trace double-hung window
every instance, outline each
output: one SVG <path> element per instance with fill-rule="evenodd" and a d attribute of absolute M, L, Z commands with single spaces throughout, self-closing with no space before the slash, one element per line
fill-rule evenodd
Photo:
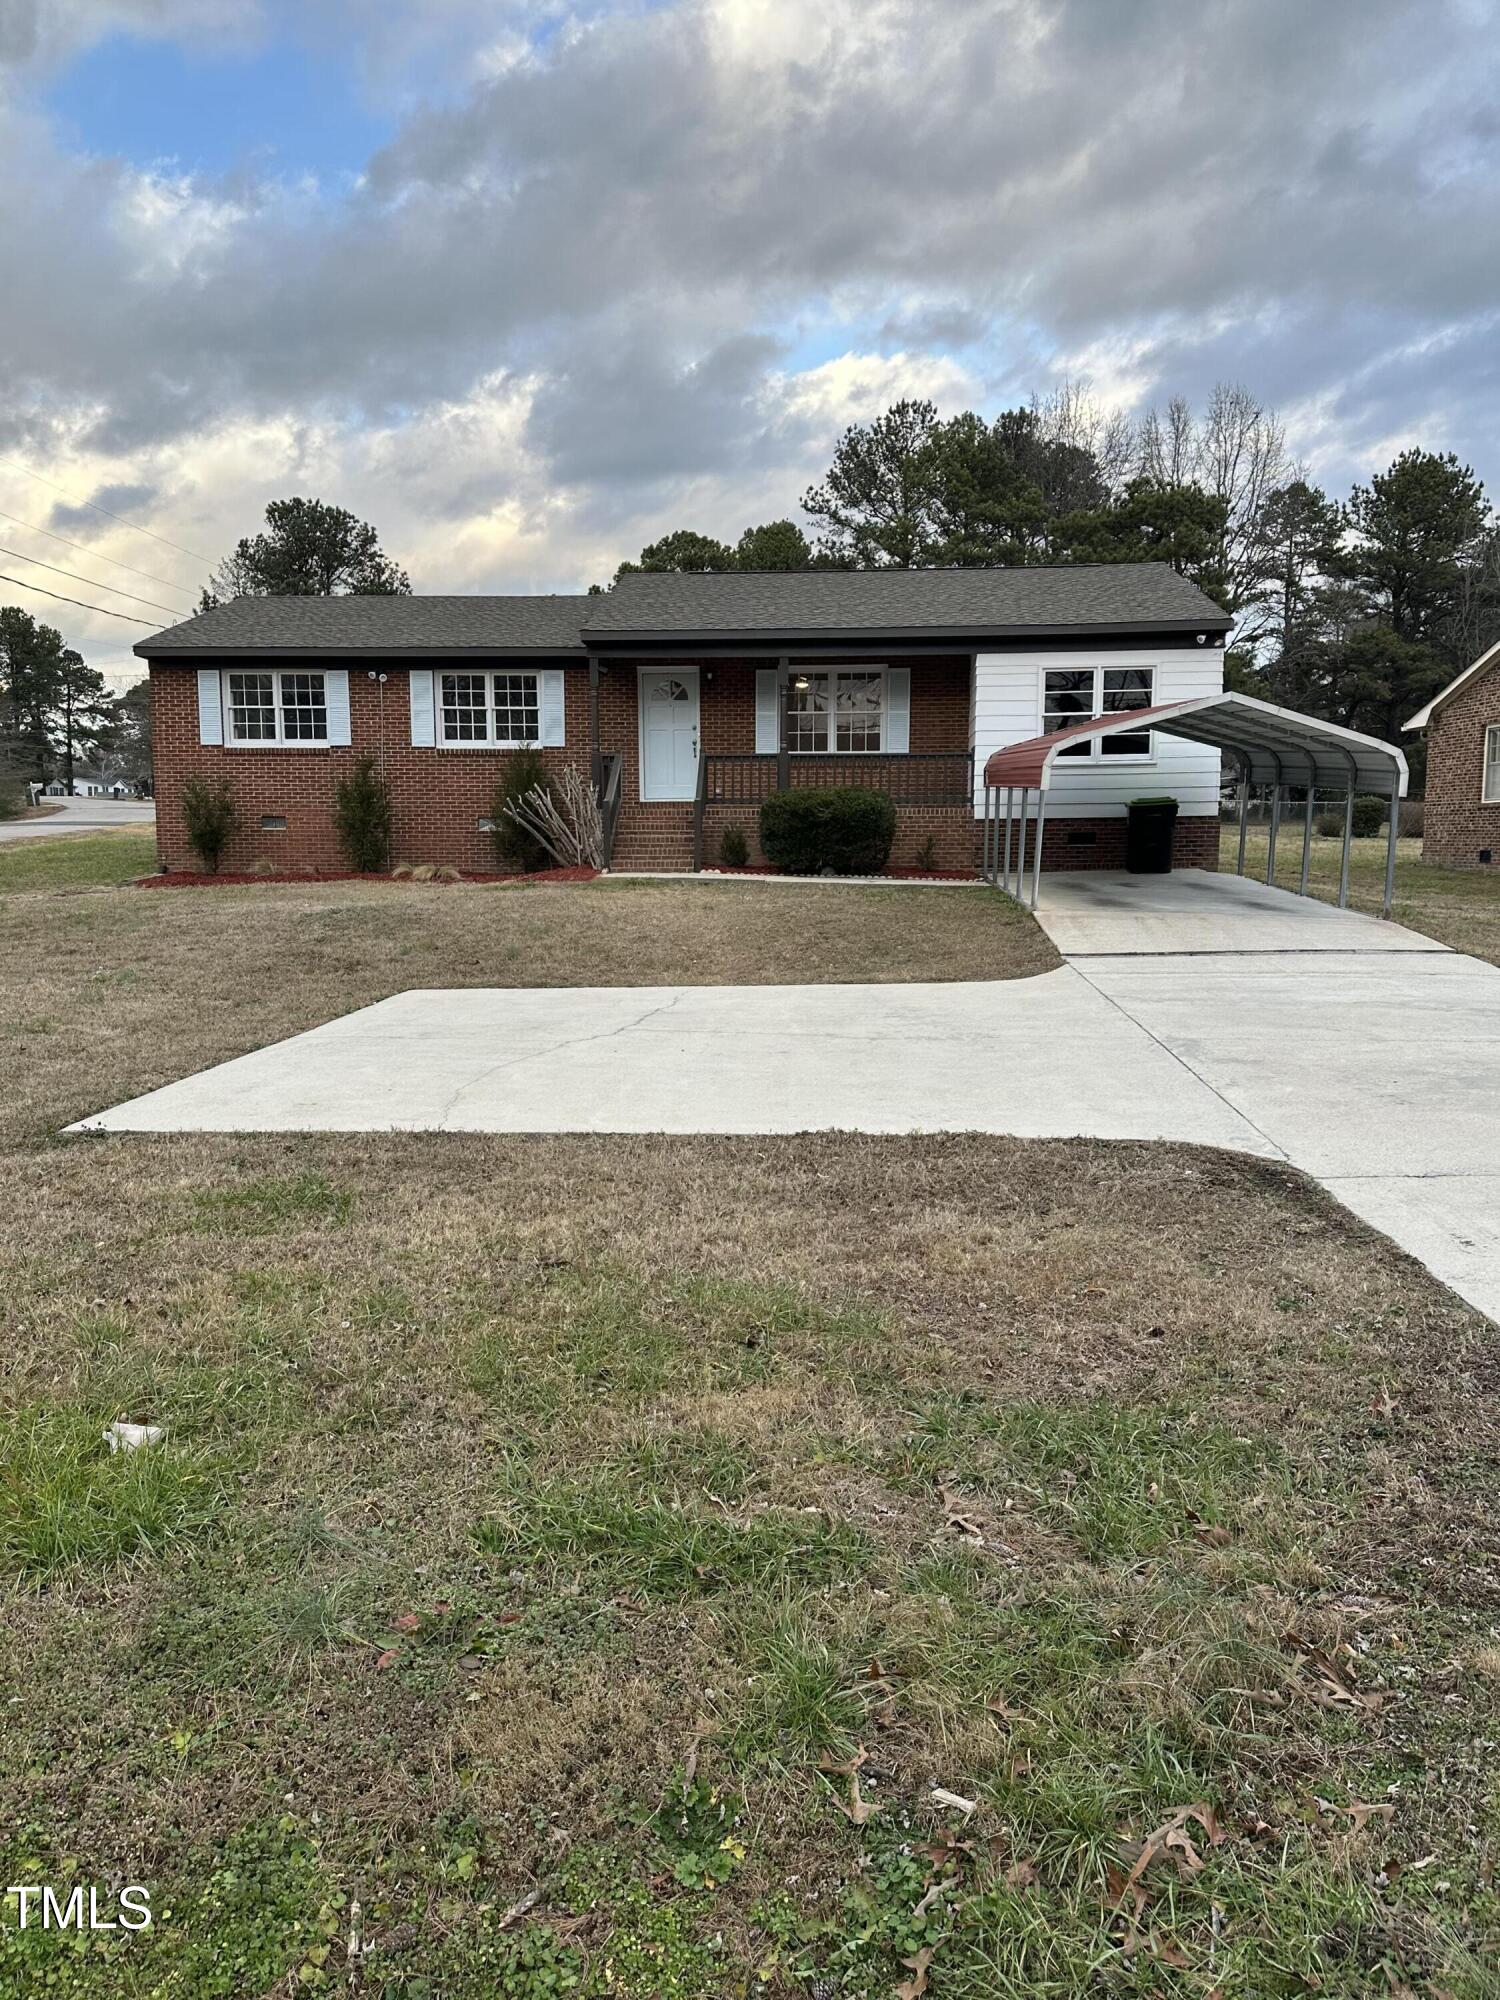
<path fill-rule="evenodd" d="M 539 677 L 536 672 L 443 673 L 439 675 L 440 741 L 445 744 L 507 748 L 540 742 L 541 730 Z"/>
<path fill-rule="evenodd" d="M 1487 726 L 1484 735 L 1484 756 L 1482 790 L 1482 804 L 1500 804 L 1500 722 Z"/>
<path fill-rule="evenodd" d="M 329 734 L 325 674 L 318 672 L 267 669 L 252 671 L 230 671 L 227 675 L 228 740 L 235 743 L 288 744 L 327 743 Z"/>
<path fill-rule="evenodd" d="M 1154 695 L 1154 669 L 1150 667 L 1099 666 L 1046 669 L 1043 676 L 1042 719 L 1043 733 L 1052 733 L 1098 717 L 1152 707 Z M 1147 759 L 1151 754 L 1151 730 L 1142 728 L 1081 739 L 1060 749 L 1059 757 Z"/>
<path fill-rule="evenodd" d="M 787 687 L 787 749 L 794 754 L 879 752 L 883 748 L 886 704 L 886 676 L 883 668 L 833 672 L 795 672 Z"/>

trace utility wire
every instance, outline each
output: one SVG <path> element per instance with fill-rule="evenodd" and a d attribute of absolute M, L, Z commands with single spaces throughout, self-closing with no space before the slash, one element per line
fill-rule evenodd
<path fill-rule="evenodd" d="M 105 615 L 154 629 L 154 621 L 145 621 L 128 614 L 123 614 L 62 595 L 37 585 L 0 573 L 0 581 L 46 596 L 57 601 L 68 603 L 101 615 Z"/>
<path fill-rule="evenodd" d="M 176 608 L 147 599 L 118 587 L 76 573 L 28 556 L 0 544 L 0 554 L 18 559 L 87 586 L 102 588 L 178 618 L 182 615 Z"/>
<path fill-rule="evenodd" d="M 104 560 L 133 574 L 171 590 L 183 589 L 184 587 L 108 555 L 87 545 L 80 544 L 51 530 L 46 530 L 0 509 L 0 518 L 88 555 L 95 560 Z"/>
<path fill-rule="evenodd" d="M 147 528 L 141 526 L 91 501 L 75 501 L 62 487 L 14 461 L 0 460 L 1 464 L 36 480 L 62 495 L 72 505 L 82 505 L 137 532 L 186 554 L 212 569 L 212 560 Z"/>

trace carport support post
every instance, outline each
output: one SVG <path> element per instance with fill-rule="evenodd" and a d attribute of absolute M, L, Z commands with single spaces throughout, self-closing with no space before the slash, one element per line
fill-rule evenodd
<path fill-rule="evenodd" d="M 1045 814 L 1045 790 L 1039 787 L 1033 866 L 1032 888 L 1030 906 L 1033 911 L 1038 907 Z"/>
<path fill-rule="evenodd" d="M 1278 769 L 1277 779 L 1272 788 L 1271 813 L 1269 825 L 1267 870 L 1266 879 L 1268 885 L 1274 885 L 1275 876 L 1277 841 L 1280 821 L 1282 788 Z"/>
<path fill-rule="evenodd" d="M 1393 904 L 1399 823 L 1400 788 L 1398 780 L 1393 783 L 1390 795 L 1389 810 L 1390 815 L 1382 915 L 1385 919 L 1390 917 Z"/>
<path fill-rule="evenodd" d="M 1350 783 L 1346 792 L 1338 900 L 1338 907 L 1347 908 L 1348 898 L 1355 789 L 1355 779 L 1352 773 Z"/>
<path fill-rule="evenodd" d="M 1313 830 L 1315 803 L 1315 783 L 1310 779 L 1307 791 L 1304 821 L 1304 835 L 1301 864 L 1299 893 L 1304 896 L 1308 894 L 1310 866 L 1311 842 Z"/>
<path fill-rule="evenodd" d="M 993 884 L 994 878 L 993 860 L 994 856 L 994 790 L 987 783 L 984 789 L 984 803 L 981 876 L 985 882 Z"/>
<path fill-rule="evenodd" d="M 1237 874 L 1242 877 L 1245 873 L 1250 783 L 1250 768 L 1248 760 L 1243 764 L 1240 789 Z"/>
<path fill-rule="evenodd" d="M 1005 797 L 1004 851 L 1002 886 L 1008 894 L 1010 887 L 1012 835 L 1012 822 L 1014 795 L 1014 787 L 1007 787 Z"/>
<path fill-rule="evenodd" d="M 1026 817 L 1029 787 L 1022 786 L 1021 790 L 1017 840 L 1018 848 L 1014 893 L 1018 901 L 1024 881 L 1026 860 Z"/>

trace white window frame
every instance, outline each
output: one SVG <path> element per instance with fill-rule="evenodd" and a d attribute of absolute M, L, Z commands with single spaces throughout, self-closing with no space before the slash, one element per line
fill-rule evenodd
<path fill-rule="evenodd" d="M 850 757 L 893 755 L 886 747 L 889 727 L 889 669 L 885 663 L 853 664 L 794 667 L 787 688 L 788 704 L 786 720 L 789 756 L 827 756 Z M 837 701 L 837 683 L 840 677 L 879 678 L 879 700 L 878 707 L 880 744 L 874 748 L 844 750 L 837 747 L 838 720 Z M 829 705 L 827 709 L 829 744 L 824 750 L 793 748 L 790 743 L 792 717 L 790 705 L 791 682 L 804 674 L 810 681 L 825 680 L 829 682 Z"/>
<path fill-rule="evenodd" d="M 1485 726 L 1482 747 L 1481 783 L 1481 803 L 1487 805 L 1500 805 L 1500 721 Z"/>
<path fill-rule="evenodd" d="M 538 749 L 542 747 L 543 720 L 541 671 L 530 669 L 440 667 L 434 670 L 434 736 L 437 749 L 446 751 Z M 444 698 L 444 680 L 450 678 L 482 678 L 485 684 L 484 714 L 486 733 L 482 738 L 449 737 L 446 728 L 447 705 Z M 499 677 L 531 681 L 537 719 L 535 736 L 522 738 L 501 737 L 496 734 L 496 682 Z"/>
<path fill-rule="evenodd" d="M 1104 674 L 1110 670 L 1149 675 L 1150 683 L 1146 708 L 1157 703 L 1157 664 L 1153 661 L 1106 659 L 1095 663 L 1058 658 L 1041 667 L 1038 674 L 1037 734 L 1047 734 L 1047 678 L 1049 673 L 1093 673 L 1092 712 L 1090 717 L 1079 716 L 1073 726 L 1103 717 Z M 1147 726 L 1148 746 L 1147 751 L 1104 753 L 1102 734 L 1083 739 L 1059 752 L 1059 767 L 1063 760 L 1075 764 L 1093 761 L 1128 767 L 1150 765 L 1156 763 L 1156 738 Z M 1131 726 L 1123 719 L 1130 711 L 1120 711 L 1122 730 Z"/>
<path fill-rule="evenodd" d="M 326 669 L 302 667 L 279 668 L 256 665 L 223 669 L 221 676 L 221 689 L 224 747 L 237 750 L 280 749 L 321 751 L 330 748 L 330 721 L 328 677 Z M 235 677 L 249 675 L 271 678 L 275 732 L 273 736 L 242 737 L 235 735 L 232 684 Z M 287 736 L 285 728 L 285 707 L 283 681 L 286 676 L 318 679 L 322 684 L 323 735 L 319 736 Z"/>

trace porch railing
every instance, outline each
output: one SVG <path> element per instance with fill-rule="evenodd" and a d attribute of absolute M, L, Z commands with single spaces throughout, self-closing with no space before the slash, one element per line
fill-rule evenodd
<path fill-rule="evenodd" d="M 886 793 L 899 806 L 971 807 L 972 803 L 972 758 L 968 751 L 912 753 L 797 753 L 785 758 L 786 789 L 829 787 L 866 788 Z M 694 870 L 702 867 L 704 818 L 708 804 L 756 807 L 783 787 L 777 780 L 784 761 L 775 754 L 708 754 L 700 758 L 698 787 L 694 808 Z"/>

